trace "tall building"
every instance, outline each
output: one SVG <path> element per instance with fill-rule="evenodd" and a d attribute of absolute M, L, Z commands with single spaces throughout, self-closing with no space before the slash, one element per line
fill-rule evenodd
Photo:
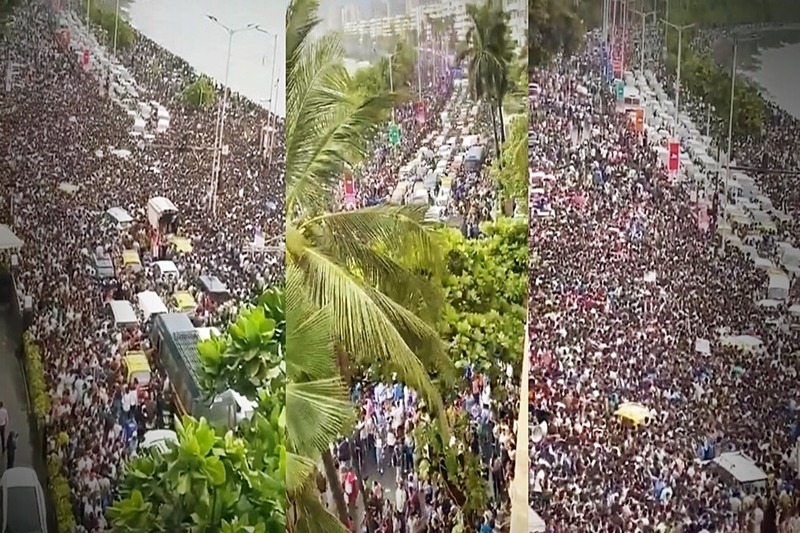
<path fill-rule="evenodd" d="M 361 19 L 360 9 L 358 4 L 352 3 L 346 5 L 342 7 L 340 16 L 343 28 L 349 24 L 358 23 Z"/>
<path fill-rule="evenodd" d="M 365 18 L 358 21 L 345 23 L 344 31 L 348 33 L 376 37 L 386 36 L 416 29 L 421 25 L 426 35 L 430 33 L 432 20 L 450 18 L 453 24 L 453 31 L 457 40 L 461 41 L 465 39 L 471 24 L 466 12 L 466 6 L 477 0 L 405 0 L 405 14 L 397 14 L 386 10 L 388 3 L 383 4 L 385 12 L 381 16 Z M 526 0 L 494 0 L 503 2 L 503 8 L 510 14 L 509 23 L 512 38 L 517 46 L 522 47 L 527 39 L 527 5 Z"/>

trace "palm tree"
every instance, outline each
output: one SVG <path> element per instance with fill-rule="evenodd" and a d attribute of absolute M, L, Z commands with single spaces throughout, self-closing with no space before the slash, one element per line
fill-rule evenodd
<path fill-rule="evenodd" d="M 508 15 L 495 2 L 489 2 L 478 7 L 472 4 L 467 5 L 467 13 L 472 25 L 467 34 L 467 47 L 459 55 L 459 60 L 466 58 L 468 60 L 469 84 L 472 97 L 477 101 L 483 100 L 488 103 L 490 110 L 497 156 L 500 157 L 501 141 L 505 138 L 502 108 L 503 99 L 510 89 L 509 76 L 509 65 L 513 58 L 513 49 L 507 19 Z M 498 137 L 498 120 L 501 132 Z"/>
<path fill-rule="evenodd" d="M 348 91 L 351 81 L 344 67 L 342 49 L 337 35 L 329 35 L 314 41 L 309 36 L 320 21 L 317 15 L 319 0 L 292 0 L 287 11 L 286 63 L 287 73 L 286 173 L 287 222 L 286 239 L 287 284 L 299 296 L 289 296 L 290 300 L 304 297 L 310 309 L 325 314 L 332 349 L 328 355 L 332 364 L 323 374 L 346 388 L 352 384 L 352 368 L 370 368 L 382 377 L 392 373 L 419 392 L 436 416 L 442 411 L 442 401 L 430 375 L 449 379 L 452 367 L 434 324 L 440 313 L 442 295 L 429 278 L 441 271 L 443 257 L 430 231 L 420 223 L 424 213 L 412 207 L 383 206 L 331 213 L 342 177 L 366 159 L 372 139 L 398 98 L 394 94 L 354 95 Z M 308 458 L 319 453 L 331 489 L 340 486 L 329 445 L 346 426 L 339 418 L 314 440 L 314 448 L 297 454 Z M 328 416 L 329 397 L 305 395 L 303 410 L 291 408 L 290 433 Z M 289 362 L 313 352 L 306 344 L 311 337 L 306 335 L 289 348 Z M 311 478 L 312 461 L 304 459 L 296 477 L 286 484 L 297 488 Z M 302 490 L 291 505 L 309 513 L 320 511 Z M 303 372 L 294 375 L 291 387 L 320 379 L 319 375 Z M 342 522 L 348 521 L 341 492 L 334 491 L 338 516 Z M 289 332 L 299 327 L 291 313 L 286 319 Z M 304 524 L 315 525 L 307 519 L 298 519 L 297 530 Z M 297 443 L 299 439 L 290 434 L 289 440 Z"/>

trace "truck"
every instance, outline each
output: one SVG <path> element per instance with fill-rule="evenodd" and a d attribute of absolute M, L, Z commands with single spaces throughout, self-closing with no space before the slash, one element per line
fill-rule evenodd
<path fill-rule="evenodd" d="M 202 368 L 198 348 L 201 338 L 199 332 L 186 313 L 168 313 L 155 316 L 151 333 L 151 338 L 170 381 L 176 409 L 181 416 L 187 414 L 197 418 L 204 417 L 214 426 L 234 429 L 242 420 L 251 418 L 256 405 L 231 389 L 210 398 L 201 388 Z"/>

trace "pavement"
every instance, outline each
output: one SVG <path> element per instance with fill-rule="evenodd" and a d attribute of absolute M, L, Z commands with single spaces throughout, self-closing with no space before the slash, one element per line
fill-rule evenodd
<path fill-rule="evenodd" d="M 24 466 L 35 467 L 28 413 L 28 403 L 25 383 L 21 366 L 15 354 L 18 342 L 9 322 L 6 317 L 7 311 L 0 307 L 0 398 L 9 413 L 9 424 L 5 431 L 13 431 L 18 433 L 18 446 L 15 461 L 15 466 Z M 7 464 L 7 459 L 4 454 L 0 461 L 0 476 L 4 472 Z"/>

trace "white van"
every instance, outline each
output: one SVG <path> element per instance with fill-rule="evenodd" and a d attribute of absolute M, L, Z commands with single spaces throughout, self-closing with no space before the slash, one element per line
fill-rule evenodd
<path fill-rule="evenodd" d="M 2 533 L 47 533 L 47 518 L 44 494 L 36 472 L 32 468 L 24 467 L 16 467 L 6 470 L 0 481 L 2 500 Z"/>

